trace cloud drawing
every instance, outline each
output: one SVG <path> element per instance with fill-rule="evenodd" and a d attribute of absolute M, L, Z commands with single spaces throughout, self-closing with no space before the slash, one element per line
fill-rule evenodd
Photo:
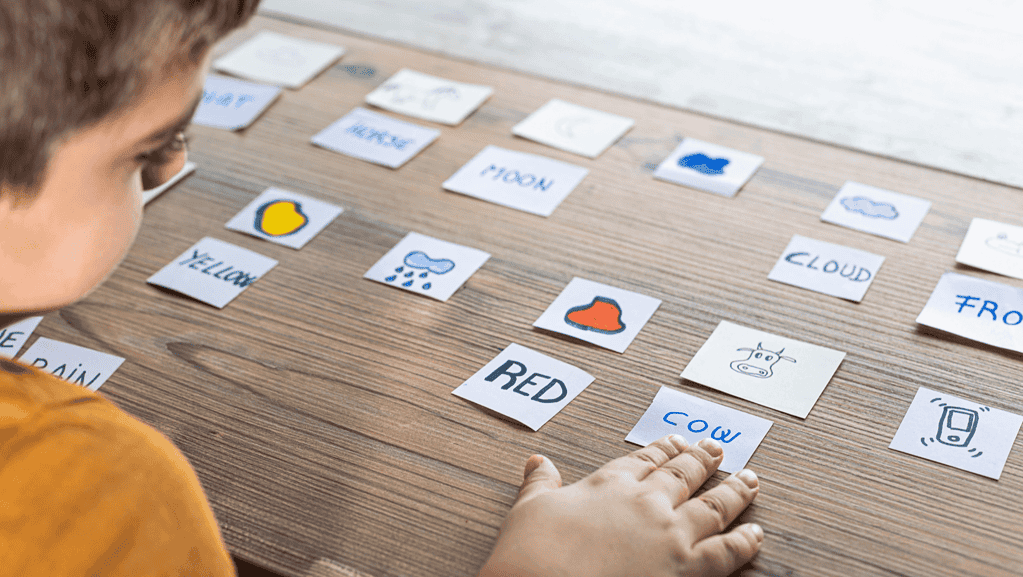
<path fill-rule="evenodd" d="M 860 213 L 871 218 L 880 218 L 890 220 L 894 220 L 899 216 L 895 206 L 889 203 L 875 202 L 866 197 L 858 196 L 854 197 L 845 198 L 840 201 L 843 207 L 848 211 Z"/>
<path fill-rule="evenodd" d="M 715 176 L 723 174 L 725 166 L 731 162 L 727 159 L 723 158 L 713 159 L 702 153 L 696 153 L 681 158 L 678 162 L 679 166 L 692 169 L 703 174 Z"/>
<path fill-rule="evenodd" d="M 455 263 L 448 259 L 431 259 L 425 252 L 419 251 L 413 251 L 408 254 L 404 260 L 405 265 L 417 269 L 425 269 L 439 275 L 447 273 L 455 267 Z"/>

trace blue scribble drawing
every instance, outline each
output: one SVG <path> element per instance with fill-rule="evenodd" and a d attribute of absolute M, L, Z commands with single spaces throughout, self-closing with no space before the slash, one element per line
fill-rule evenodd
<path fill-rule="evenodd" d="M 929 446 L 927 442 L 944 444 L 948 446 L 966 448 L 969 444 L 977 430 L 981 412 L 987 412 L 991 410 L 987 407 L 982 407 L 978 410 L 949 406 L 945 403 L 941 403 L 937 406 L 944 408 L 938 423 L 938 430 L 936 436 L 931 438 L 921 437 L 921 443 L 925 446 Z M 972 459 L 982 455 L 984 451 L 978 451 L 975 447 L 968 450 Z M 930 400 L 931 404 L 941 400 L 940 396 Z"/>
<path fill-rule="evenodd" d="M 989 238 L 984 242 L 991 248 L 1010 255 L 1019 257 L 1023 257 L 1023 242 L 1019 242 L 1008 239 L 1007 233 L 1001 233 L 993 237 Z"/>
<path fill-rule="evenodd" d="M 844 198 L 840 201 L 843 207 L 848 211 L 860 213 L 871 218 L 880 218 L 890 220 L 896 219 L 899 215 L 895 206 L 891 204 L 882 202 L 875 202 L 866 197 L 859 196 Z"/>
<path fill-rule="evenodd" d="M 408 289 L 415 282 L 416 270 L 425 270 L 417 276 L 421 279 L 427 279 L 430 273 L 441 275 L 448 273 L 455 267 L 455 263 L 448 259 L 432 259 L 424 251 L 413 251 L 404 257 L 404 265 L 395 269 L 395 274 L 385 278 L 386 282 L 393 282 L 398 279 L 398 275 L 403 273 L 402 278 L 410 279 L 400 284 Z M 432 283 L 426 282 L 422 285 L 422 289 L 427 290 L 431 288 Z M 405 272 L 405 266 L 412 270 Z"/>
<path fill-rule="evenodd" d="M 716 176 L 724 173 L 724 168 L 731 162 L 727 159 L 723 158 L 713 159 L 702 153 L 694 153 L 681 158 L 678 162 L 678 166 L 689 168 L 706 175 Z"/>

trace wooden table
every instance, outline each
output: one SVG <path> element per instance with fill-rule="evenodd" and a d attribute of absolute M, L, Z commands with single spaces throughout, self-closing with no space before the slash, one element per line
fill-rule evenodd
<path fill-rule="evenodd" d="M 535 451 L 551 457 L 570 483 L 634 448 L 623 439 L 663 385 L 773 420 L 775 425 L 749 464 L 762 476 L 762 493 L 741 521 L 757 521 L 768 533 L 764 549 L 743 575 L 1018 575 L 1023 568 L 1020 501 L 1023 496 L 1023 452 L 1018 443 L 998 482 L 887 449 L 917 387 L 926 386 L 1016 412 L 1023 410 L 1019 356 L 924 329 L 913 322 L 943 272 L 958 269 L 953 257 L 973 216 L 1020 224 L 1019 190 L 694 114 L 261 16 L 218 48 L 223 52 L 263 28 L 343 44 L 349 51 L 342 61 L 299 91 L 288 91 L 255 125 L 240 133 L 194 127 L 192 153 L 199 172 L 149 205 L 137 245 L 109 281 L 87 299 L 45 319 L 37 333 L 128 358 L 102 390 L 121 407 L 169 435 L 198 470 L 232 553 L 285 575 L 470 576 L 484 561 L 520 482 L 523 463 Z M 496 88 L 493 97 L 459 127 L 443 127 L 440 139 L 398 171 L 315 148 L 309 137 L 363 102 L 364 95 L 401 67 Z M 680 380 L 678 374 L 722 319 L 848 352 L 848 356 L 808 417 L 802 420 Z M 450 393 L 512 341 L 563 360 L 597 376 L 592 385 L 538 432 L 496 418 Z M 541 154 L 590 168 L 591 174 L 548 219 L 443 191 L 440 184 L 487 144 Z M 662 298 L 664 303 L 624 355 L 536 330 L 530 325 L 575 275 Z M 278 267 L 221 311 L 145 284 L 148 277 L 207 234 L 280 260 Z M 443 303 L 362 279 L 363 273 L 410 230 L 485 250 L 494 255 L 449 302 Z M 862 303 L 857 304 L 768 281 L 768 271 L 794 233 L 883 254 L 888 258 Z M 553 96 L 637 119 L 634 129 L 598 159 L 590 160 L 511 136 L 510 127 Z M 300 252 L 223 229 L 229 218 L 270 185 L 340 203 L 346 212 Z M 932 199 L 934 206 L 910 243 L 904 244 L 821 222 L 820 213 L 847 179 Z M 652 179 L 652 168 L 686 135 L 762 155 L 767 162 L 732 200 Z M 970 269 L 968 273 L 1019 287 L 1023 283 Z"/>

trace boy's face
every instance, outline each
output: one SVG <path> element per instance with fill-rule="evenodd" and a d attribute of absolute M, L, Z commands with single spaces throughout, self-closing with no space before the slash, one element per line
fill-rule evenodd
<path fill-rule="evenodd" d="M 208 55 L 200 65 L 176 66 L 168 73 L 157 75 L 132 105 L 89 127 L 74 133 L 55 147 L 38 190 L 30 200 L 16 204 L 10 191 L 0 191 L 0 327 L 30 313 L 39 313 L 65 306 L 83 297 L 102 282 L 124 258 L 139 229 L 142 213 L 141 174 L 153 152 L 170 142 L 187 124 L 200 98 L 209 61 Z"/>

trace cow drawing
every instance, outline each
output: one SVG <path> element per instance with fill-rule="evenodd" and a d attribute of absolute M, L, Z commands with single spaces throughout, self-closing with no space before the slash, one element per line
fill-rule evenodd
<path fill-rule="evenodd" d="M 769 378 L 774 375 L 772 367 L 780 360 L 783 360 L 795 363 L 795 359 L 791 357 L 783 356 L 784 348 L 776 352 L 762 348 L 762 343 L 758 343 L 757 349 L 747 348 L 739 348 L 738 351 L 749 351 L 748 358 L 736 360 L 730 363 L 730 368 L 735 371 L 746 375 L 758 378 Z"/>

